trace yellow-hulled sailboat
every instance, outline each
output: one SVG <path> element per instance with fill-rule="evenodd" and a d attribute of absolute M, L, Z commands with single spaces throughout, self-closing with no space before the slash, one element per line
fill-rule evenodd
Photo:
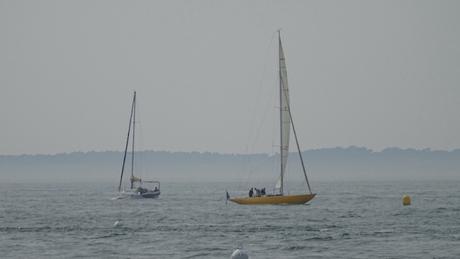
<path fill-rule="evenodd" d="M 289 95 L 287 75 L 287 71 L 284 53 L 281 42 L 280 31 L 278 31 L 279 47 L 279 79 L 280 101 L 280 158 L 281 162 L 280 175 L 275 187 L 277 193 L 270 195 L 264 195 L 256 194 L 249 197 L 240 197 L 230 198 L 227 193 L 227 197 L 232 201 L 238 204 L 248 205 L 287 204 L 304 204 L 314 198 L 316 194 L 312 193 L 306 172 L 305 167 L 293 121 L 289 101 Z M 300 160 L 305 178 L 307 189 L 306 193 L 302 194 L 288 195 L 284 194 L 284 178 L 289 151 L 289 142 L 291 125 L 293 131 Z"/>

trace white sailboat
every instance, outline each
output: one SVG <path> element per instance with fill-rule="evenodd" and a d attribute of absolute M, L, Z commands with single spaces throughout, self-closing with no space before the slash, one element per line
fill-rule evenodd
<path fill-rule="evenodd" d="M 135 131 L 136 109 L 136 91 L 134 91 L 128 129 L 128 132 L 125 147 L 122 166 L 119 184 L 118 189 L 119 193 L 125 196 L 129 196 L 139 198 L 155 198 L 159 197 L 160 193 L 160 181 L 144 180 L 134 175 L 135 143 Z M 126 190 L 122 189 L 123 178 L 127 155 L 131 131 L 132 133 L 131 141 L 132 146 L 131 153 L 131 175 L 129 179 L 130 181 L 130 188 Z"/>
<path fill-rule="evenodd" d="M 262 194 L 250 195 L 250 197 L 240 197 L 230 198 L 230 200 L 238 204 L 252 205 L 263 204 L 302 204 L 306 203 L 315 197 L 316 193 L 312 193 L 306 172 L 303 159 L 300 148 L 292 117 L 289 99 L 289 91 L 288 84 L 286 63 L 280 35 L 280 31 L 278 31 L 279 47 L 279 64 L 279 81 L 280 125 L 280 175 L 275 186 L 276 193 L 269 195 Z M 287 165 L 289 152 L 289 144 L 291 129 L 291 125 L 293 131 L 297 148 L 307 187 L 306 193 L 291 195 L 286 195 L 284 189 L 286 165 Z"/>

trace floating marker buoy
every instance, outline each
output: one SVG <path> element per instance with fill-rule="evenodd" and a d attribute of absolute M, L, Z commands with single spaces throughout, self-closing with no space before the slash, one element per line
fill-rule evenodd
<path fill-rule="evenodd" d="M 113 225 L 113 227 L 116 227 L 122 224 L 121 223 L 120 221 L 116 221 Z"/>
<path fill-rule="evenodd" d="M 402 202 L 404 206 L 408 206 L 411 205 L 411 199 L 409 195 L 403 195 L 402 200 Z"/>
<path fill-rule="evenodd" d="M 232 253 L 231 258 L 232 259 L 247 259 L 249 258 L 248 254 L 243 250 L 237 249 Z"/>

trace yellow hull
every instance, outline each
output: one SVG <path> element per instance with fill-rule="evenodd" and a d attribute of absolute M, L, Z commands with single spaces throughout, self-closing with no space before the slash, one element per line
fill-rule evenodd
<path fill-rule="evenodd" d="M 286 205 L 293 204 L 304 204 L 314 198 L 316 194 L 303 194 L 299 195 L 276 195 L 272 196 L 250 197 L 241 197 L 231 198 L 230 200 L 238 204 L 245 205 L 277 205 L 288 204 Z"/>

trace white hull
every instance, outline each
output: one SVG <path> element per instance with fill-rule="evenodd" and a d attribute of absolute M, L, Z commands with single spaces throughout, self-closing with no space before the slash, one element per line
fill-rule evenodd
<path fill-rule="evenodd" d="M 120 192 L 121 199 L 122 198 L 144 198 L 157 198 L 160 196 L 160 192 L 159 190 L 155 191 L 153 190 L 149 190 L 146 192 L 142 193 L 134 191 L 126 191 Z"/>

